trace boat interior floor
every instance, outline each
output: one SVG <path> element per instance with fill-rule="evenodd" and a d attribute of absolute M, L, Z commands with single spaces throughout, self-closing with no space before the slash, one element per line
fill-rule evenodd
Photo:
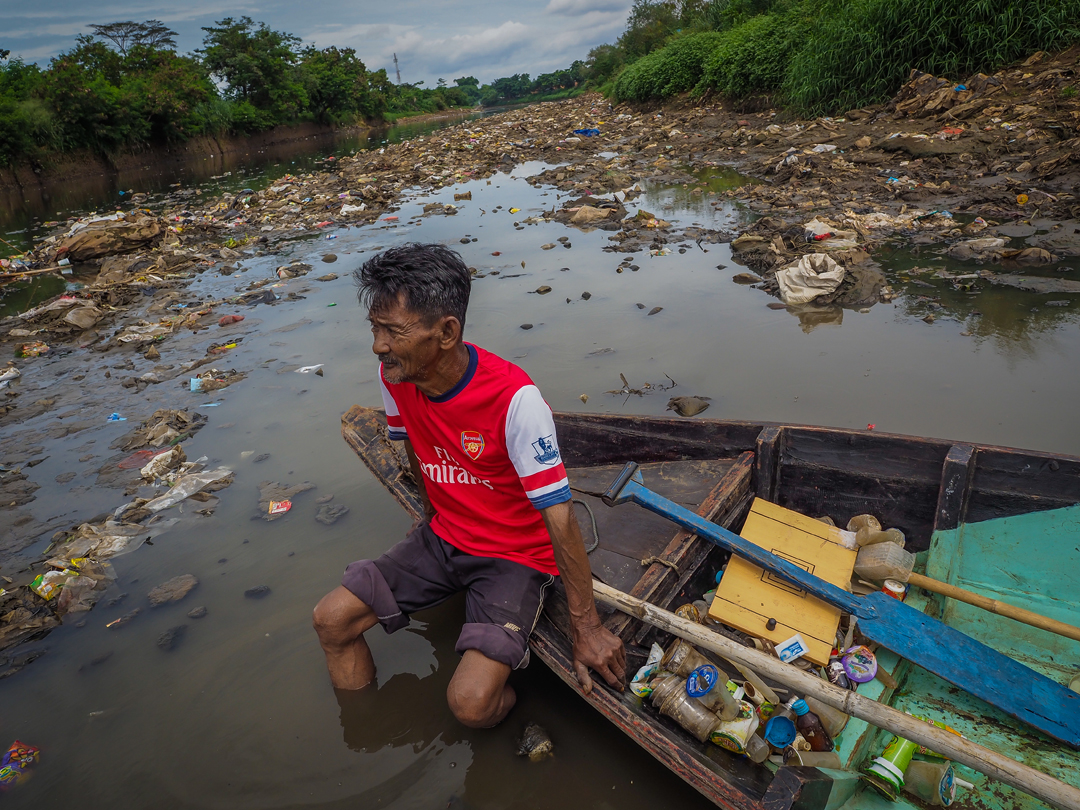
<path fill-rule="evenodd" d="M 594 575 L 608 585 L 627 592 L 633 589 L 655 557 L 660 556 L 679 530 L 672 522 L 654 513 L 636 507 L 610 508 L 603 504 L 600 498 L 585 492 L 604 492 L 624 466 L 620 464 L 568 469 L 568 475 L 575 499 L 586 503 L 595 519 L 599 545 L 589 556 Z M 661 462 L 642 464 L 641 469 L 651 488 L 665 497 L 696 512 L 716 484 L 735 463 L 730 459 L 718 460 Z M 587 547 L 594 541 L 589 513 L 579 504 L 574 504 Z"/>

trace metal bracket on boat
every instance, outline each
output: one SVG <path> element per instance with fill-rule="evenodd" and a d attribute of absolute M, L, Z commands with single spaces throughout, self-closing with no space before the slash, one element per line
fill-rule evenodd
<path fill-rule="evenodd" d="M 644 482 L 637 462 L 630 461 L 626 463 L 616 478 L 600 498 L 608 506 L 615 506 L 633 500 L 633 493 L 622 494 L 624 489 L 630 481 L 642 486 Z"/>

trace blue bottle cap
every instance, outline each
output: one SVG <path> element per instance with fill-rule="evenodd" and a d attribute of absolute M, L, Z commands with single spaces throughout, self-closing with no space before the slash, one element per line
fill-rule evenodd
<path fill-rule="evenodd" d="M 717 668 L 709 663 L 699 667 L 691 672 L 687 679 L 685 687 L 688 695 L 697 698 L 703 697 L 711 691 L 719 679 L 719 673 Z"/>
<path fill-rule="evenodd" d="M 781 716 L 774 716 L 768 721 L 764 734 L 765 740 L 776 749 L 783 749 L 793 742 L 797 734 L 797 730 L 794 723 L 787 717 Z"/>
<path fill-rule="evenodd" d="M 802 698 L 791 702 L 791 709 L 798 717 L 806 714 L 810 711 L 807 703 Z"/>

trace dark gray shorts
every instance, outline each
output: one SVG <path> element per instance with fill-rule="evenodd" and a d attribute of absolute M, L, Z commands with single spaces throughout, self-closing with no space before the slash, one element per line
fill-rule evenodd
<path fill-rule="evenodd" d="M 376 560 L 362 560 L 350 564 L 344 573 L 342 585 L 373 609 L 386 632 L 392 633 L 408 625 L 411 613 L 438 605 L 456 593 L 466 591 L 466 621 L 456 645 L 458 654 L 471 648 L 514 669 L 525 667 L 529 661 L 528 639 L 538 619 L 546 593 L 556 577 L 509 560 L 471 555 L 459 550 L 439 537 L 425 523 Z"/>

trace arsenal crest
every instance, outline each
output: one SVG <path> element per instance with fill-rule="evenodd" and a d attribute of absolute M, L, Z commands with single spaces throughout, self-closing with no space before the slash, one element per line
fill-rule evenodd
<path fill-rule="evenodd" d="M 481 433 L 477 431 L 463 431 L 461 434 L 461 446 L 464 452 L 475 461 L 479 458 L 483 451 L 485 446 L 485 441 Z"/>

